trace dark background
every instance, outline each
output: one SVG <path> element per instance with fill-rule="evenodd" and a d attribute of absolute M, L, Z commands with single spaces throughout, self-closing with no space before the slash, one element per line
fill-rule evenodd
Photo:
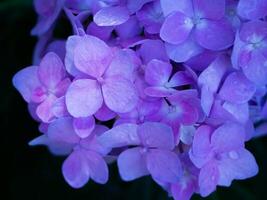
<path fill-rule="evenodd" d="M 0 181 L 5 185 L 1 189 L 1 196 L 3 196 L 3 192 L 8 194 L 4 199 L 32 199 L 39 200 L 56 199 L 56 198 L 65 200 L 72 199 L 78 200 L 83 199 L 100 200 L 104 199 L 147 200 L 161 200 L 168 199 L 167 194 L 148 177 L 142 178 L 129 183 L 122 182 L 119 177 L 116 165 L 110 166 L 110 181 L 105 185 L 99 185 L 90 181 L 84 188 L 77 190 L 70 188 L 65 182 L 61 173 L 61 165 L 64 158 L 56 157 L 52 156 L 44 147 L 38 147 L 32 148 L 27 145 L 29 141 L 39 135 L 38 130 L 38 124 L 32 120 L 27 111 L 26 104 L 12 86 L 11 80 L 13 75 L 22 68 L 31 65 L 31 59 L 36 38 L 30 36 L 30 30 L 34 26 L 36 19 L 31 0 L 0 0 L 0 84 L 1 136 L 0 146 L 4 148 L 1 152 L 1 164 L 5 169 L 1 171 Z M 259 175 L 251 179 L 243 181 L 235 181 L 230 188 L 218 188 L 217 192 L 213 193 L 207 200 L 262 200 L 267 199 L 267 138 L 260 138 L 249 142 L 247 146 L 254 154 L 258 162 L 260 169 Z M 192 200 L 203 199 L 196 195 Z"/>

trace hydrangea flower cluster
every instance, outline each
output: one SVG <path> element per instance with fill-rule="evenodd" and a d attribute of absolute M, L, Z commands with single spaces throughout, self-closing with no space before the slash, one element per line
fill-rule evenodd
<path fill-rule="evenodd" d="M 22 69 L 13 77 L 13 84 L 28 104 L 29 111 L 34 119 L 39 122 L 42 135 L 31 141 L 30 145 L 46 145 L 53 154 L 67 156 L 62 167 L 62 173 L 67 183 L 74 188 L 82 188 L 90 179 L 104 185 L 108 180 L 108 163 L 117 162 L 120 176 L 126 182 L 148 175 L 175 199 L 188 200 L 195 192 L 205 197 L 212 193 L 218 186 L 230 186 L 232 181 L 249 178 L 258 174 L 258 166 L 253 156 L 245 147 L 245 142 L 267 132 L 267 0 L 34 0 L 35 9 L 38 14 L 38 21 L 31 33 L 39 38 L 35 49 L 33 65 Z M 67 38 L 55 38 L 53 34 L 58 18 L 68 19 L 74 32 Z"/>

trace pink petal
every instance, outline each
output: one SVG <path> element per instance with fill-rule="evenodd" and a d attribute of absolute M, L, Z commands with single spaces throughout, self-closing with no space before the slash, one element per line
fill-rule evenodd
<path fill-rule="evenodd" d="M 57 99 L 58 98 L 53 95 L 50 95 L 37 107 L 36 112 L 37 116 L 44 122 L 47 123 L 51 122 L 52 118 L 53 120 L 54 115 L 52 109 L 54 104 Z"/>
<path fill-rule="evenodd" d="M 129 12 L 126 7 L 119 6 L 115 7 L 111 6 L 112 7 L 107 7 L 103 8 L 94 15 L 94 22 L 99 26 L 114 26 L 119 25 L 125 22 L 129 19 Z"/>
<path fill-rule="evenodd" d="M 65 100 L 65 96 L 62 97 L 58 98 L 57 98 L 54 103 L 52 107 L 52 112 L 54 116 L 58 118 L 66 116 L 70 115 L 69 114 L 67 110 Z"/>
<path fill-rule="evenodd" d="M 102 86 L 103 95 L 106 106 L 110 109 L 115 112 L 124 113 L 128 112 L 135 108 L 137 104 L 138 99 L 138 95 L 135 86 L 129 81 L 128 80 L 118 76 L 114 76 L 114 77 L 107 78 Z"/>
<path fill-rule="evenodd" d="M 94 117 L 90 116 L 89 117 L 81 118 L 74 118 L 73 121 L 73 126 L 76 133 L 79 137 L 84 138 L 88 137 L 91 134 L 95 127 L 95 121 Z"/>
<path fill-rule="evenodd" d="M 234 40 L 234 33 L 231 25 L 226 19 L 222 19 L 222 20 L 215 21 L 209 20 L 202 20 L 200 24 L 196 26 L 195 33 L 195 37 L 198 44 L 207 49 L 212 50 L 221 50 L 225 49 L 229 47 L 233 44 Z"/>
<path fill-rule="evenodd" d="M 119 172 L 121 177 L 124 181 L 130 181 L 149 174 L 148 169 L 147 171 L 146 164 L 145 155 L 141 153 L 142 151 L 143 150 L 139 147 L 135 148 L 128 149 L 122 152 L 119 156 L 117 161 L 118 163 Z"/>
<path fill-rule="evenodd" d="M 75 47 L 74 54 L 74 63 L 77 69 L 84 73 L 97 78 L 101 77 L 110 63 L 112 58 L 112 53 L 110 48 L 101 40 L 93 36 L 85 35 L 87 36 L 82 37 L 81 42 Z"/>
<path fill-rule="evenodd" d="M 181 165 L 180 161 L 178 157 L 175 153 L 170 151 L 164 150 L 151 149 L 147 154 L 147 168 L 153 178 L 153 179 L 169 183 L 175 183 L 181 178 L 182 172 Z"/>
<path fill-rule="evenodd" d="M 180 12 L 176 12 L 171 14 L 165 19 L 165 20 L 161 28 L 160 33 L 160 37 L 166 42 L 173 44 L 179 44 L 185 41 L 188 37 L 194 25 L 191 19 L 191 18 Z"/>
<path fill-rule="evenodd" d="M 227 77 L 219 93 L 220 97 L 225 100 L 234 103 L 245 103 L 249 101 L 255 93 L 256 89 L 253 83 L 248 80 L 242 73 L 238 72 L 233 72 Z"/>
<path fill-rule="evenodd" d="M 145 122 L 138 127 L 138 134 L 141 141 L 143 145 L 147 147 L 164 149 L 168 150 L 172 150 L 174 147 L 174 138 L 173 133 L 171 127 L 168 126 L 162 123 L 156 122 Z"/>
<path fill-rule="evenodd" d="M 56 87 L 63 78 L 64 78 L 65 74 L 64 66 L 61 60 L 58 56 L 58 55 L 52 52 L 48 53 L 47 53 L 41 61 L 40 65 L 38 68 L 38 76 L 43 85 L 50 89 L 55 89 Z"/>
<path fill-rule="evenodd" d="M 103 98 L 101 93 L 101 89 L 99 85 L 96 81 L 88 79 L 81 79 L 73 82 L 72 83 L 69 88 L 66 94 L 66 105 L 69 112 L 72 116 L 77 117 L 86 117 L 92 115 L 98 111 L 101 107 L 103 102 Z"/>

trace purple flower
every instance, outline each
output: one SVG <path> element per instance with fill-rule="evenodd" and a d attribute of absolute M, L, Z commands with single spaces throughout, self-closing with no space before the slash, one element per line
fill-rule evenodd
<path fill-rule="evenodd" d="M 106 162 L 103 158 L 110 150 L 102 146 L 98 143 L 96 138 L 108 129 L 106 127 L 97 125 L 94 130 L 90 136 L 83 139 L 80 139 L 77 135 L 77 131 L 73 125 L 77 123 L 70 117 L 65 117 L 56 120 L 49 125 L 48 130 L 46 135 L 41 136 L 30 143 L 32 145 L 37 145 L 42 144 L 46 145 L 55 152 L 62 154 L 63 153 L 70 153 L 68 157 L 64 162 L 62 168 L 62 172 L 66 181 L 74 188 L 79 188 L 86 184 L 89 180 L 89 178 L 93 179 L 96 182 L 102 184 L 106 183 L 108 179 L 108 170 Z M 54 148 L 58 148 L 61 152 L 60 152 Z M 71 153 L 69 152 L 73 150 Z"/>
<path fill-rule="evenodd" d="M 124 56 L 128 56 L 128 51 L 120 52 L 112 59 L 113 57 L 113 52 L 104 42 L 97 38 L 92 36 L 87 35 L 79 39 L 81 40 L 76 46 L 73 53 L 73 59 L 75 67 L 81 72 L 88 76 L 82 79 L 78 79 L 72 82 L 66 94 L 66 102 L 67 108 L 71 115 L 75 117 L 86 117 L 95 114 L 100 109 L 104 102 L 107 107 L 113 111 L 121 113 L 128 112 L 134 108 L 137 104 L 138 96 L 134 86 L 131 80 L 131 75 L 134 70 L 134 65 L 128 60 L 122 58 Z M 123 53 L 122 57 L 118 55 L 119 53 Z"/>
<path fill-rule="evenodd" d="M 182 178 L 180 178 L 178 182 L 174 184 L 171 184 L 171 193 L 174 199 L 177 200 L 190 200 L 190 199 L 195 192 L 198 192 L 199 187 L 198 186 L 198 177 L 199 171 L 192 163 L 189 158 L 188 154 L 185 153 L 180 156 L 182 163 L 182 167 L 183 173 Z"/>
<path fill-rule="evenodd" d="M 258 173 L 257 164 L 252 154 L 245 149 L 245 142 L 253 138 L 267 134 L 267 105 L 266 101 L 267 67 L 267 5 L 266 0 L 108 0 L 34 0 L 35 7 L 39 21 L 31 33 L 39 37 L 34 53 L 34 65 L 20 71 L 13 77 L 13 84 L 28 104 L 28 110 L 33 119 L 39 122 L 39 131 L 43 134 L 30 142 L 30 146 L 45 145 L 53 155 L 67 156 L 62 167 L 62 173 L 67 183 L 74 188 L 81 188 L 91 179 L 102 185 L 108 181 L 108 163 L 117 161 L 120 175 L 123 180 L 129 181 L 148 175 L 171 196 L 178 200 L 189 200 L 195 192 L 204 197 L 214 191 L 217 186 L 229 186 L 233 180 L 250 178 Z M 53 29 L 62 9 L 71 26 L 74 32 L 67 38 L 55 38 Z M 110 129 L 102 125 L 107 123 Z"/>
<path fill-rule="evenodd" d="M 237 11 L 240 16 L 245 19 L 253 20 L 262 18 L 266 16 L 267 15 L 266 11 L 267 9 L 267 4 L 266 0 L 240 0 L 238 4 Z"/>
<path fill-rule="evenodd" d="M 14 76 L 13 80 L 13 84 L 23 97 L 25 101 L 29 103 L 33 103 L 38 104 L 36 110 L 37 116 L 44 122 L 50 122 L 54 117 L 52 109 L 54 103 L 59 97 L 63 96 L 70 83 L 70 79 L 66 77 L 66 75 L 63 64 L 59 57 L 54 53 L 50 52 L 43 58 L 39 66 L 31 66 L 21 70 Z"/>
<path fill-rule="evenodd" d="M 214 1 L 200 0 L 196 0 L 192 1 L 184 0 L 180 1 L 163 0 L 161 3 L 164 15 L 167 16 L 162 26 L 160 33 L 160 37 L 165 41 L 172 44 L 177 45 L 184 43 L 189 38 L 192 33 L 196 41 L 199 45 L 205 48 L 212 50 L 220 50 L 225 49 L 232 45 L 234 38 L 232 27 L 224 17 L 225 11 L 225 0 Z"/>
<path fill-rule="evenodd" d="M 164 182 L 173 183 L 178 181 L 181 174 L 181 165 L 178 156 L 172 151 L 174 148 L 174 137 L 171 128 L 163 124 L 154 122 L 147 122 L 138 126 L 134 124 L 124 124 L 117 126 L 101 135 L 98 139 L 102 145 L 113 148 L 116 147 L 121 147 L 131 145 L 138 146 L 136 147 L 127 149 L 119 155 L 118 160 L 119 171 L 123 180 L 128 181 L 133 180 L 142 176 L 150 174 L 152 175 L 153 179 Z"/>
<path fill-rule="evenodd" d="M 200 194 L 205 197 L 215 190 L 216 185 L 226 186 L 230 186 L 232 180 L 237 179 L 243 179 L 251 177 L 258 173 L 258 167 L 256 162 L 254 158 L 251 153 L 244 148 L 245 134 L 245 129 L 241 126 L 237 124 L 233 123 L 226 123 L 214 130 L 210 127 L 204 125 L 198 128 L 194 138 L 192 147 L 190 151 L 190 157 L 193 163 L 200 169 L 199 180 Z"/>
<path fill-rule="evenodd" d="M 243 24 L 241 28 L 239 34 L 237 31 L 232 57 L 232 63 L 235 68 L 241 68 L 246 76 L 257 85 L 265 85 L 267 82 L 267 71 L 266 67 L 267 55 L 267 38 L 266 40 L 267 32 L 267 22 L 257 20 L 255 21 L 251 21 Z"/>
<path fill-rule="evenodd" d="M 191 84 L 193 82 L 192 80 L 186 72 L 182 71 L 176 72 L 170 79 L 170 77 L 172 73 L 172 66 L 171 64 L 154 59 L 150 61 L 147 65 L 145 69 L 145 79 L 146 81 L 150 86 L 145 89 L 145 93 L 149 96 L 154 97 L 166 97 L 171 95 L 177 91 L 174 88 L 179 86 Z"/>

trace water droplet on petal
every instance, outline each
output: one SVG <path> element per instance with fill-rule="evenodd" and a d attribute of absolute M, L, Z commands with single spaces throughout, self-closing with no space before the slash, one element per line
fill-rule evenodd
<path fill-rule="evenodd" d="M 239 158 L 239 156 L 237 152 L 235 151 L 230 151 L 228 154 L 231 159 L 235 160 Z"/>

